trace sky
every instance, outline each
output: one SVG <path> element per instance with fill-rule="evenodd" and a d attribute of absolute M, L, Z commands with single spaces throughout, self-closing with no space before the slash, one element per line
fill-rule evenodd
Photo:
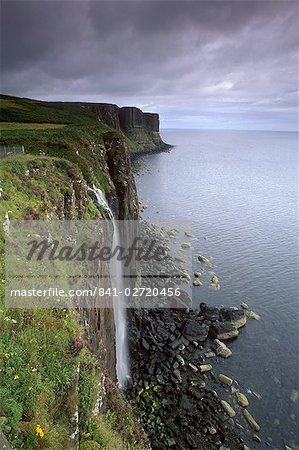
<path fill-rule="evenodd" d="M 145 111 L 159 112 L 163 128 L 238 129 L 297 131 L 298 127 L 298 34 L 299 2 L 286 0 L 282 1 L 262 0 L 255 1 L 233 0 L 186 1 L 156 0 L 115 1 L 87 0 L 51 1 L 43 0 L 27 1 L 1 0 L 1 93 L 45 100 L 107 102 L 125 106 L 136 106 Z"/>

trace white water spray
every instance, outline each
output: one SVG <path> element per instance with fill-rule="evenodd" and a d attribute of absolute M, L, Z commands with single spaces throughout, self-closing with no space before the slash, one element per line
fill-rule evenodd
<path fill-rule="evenodd" d="M 116 372 L 118 383 L 120 388 L 124 388 L 130 378 L 130 374 L 128 358 L 127 326 L 126 322 L 125 299 L 124 293 L 123 272 L 122 264 L 115 256 L 112 261 L 111 270 L 111 277 L 113 290 L 117 293 L 123 293 L 113 297 L 113 302 L 114 318 L 116 337 Z M 94 186 L 90 191 L 95 197 L 97 205 L 104 213 L 105 218 L 111 220 L 113 224 L 113 249 L 121 244 L 117 222 L 115 221 L 113 213 L 109 206 L 104 194 L 99 188 Z"/>

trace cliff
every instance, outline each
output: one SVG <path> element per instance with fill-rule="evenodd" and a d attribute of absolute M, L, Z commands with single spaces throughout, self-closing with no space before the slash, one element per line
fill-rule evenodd
<path fill-rule="evenodd" d="M 1 428 L 12 445 L 34 450 L 40 448 L 77 449 L 79 442 L 81 450 L 104 448 L 110 450 L 130 448 L 143 450 L 146 439 L 131 407 L 121 395 L 116 387 L 115 364 L 115 329 L 112 309 L 50 310 L 7 310 L 4 304 L 5 269 L 4 264 L 4 233 L 2 228 L 0 234 L 0 404 Z M 2 224 L 8 212 L 10 219 L 101 220 L 101 213 L 88 193 L 91 186 L 96 185 L 104 192 L 117 218 L 122 219 L 137 218 L 139 213 L 136 190 L 130 164 L 129 145 L 135 146 L 123 133 L 119 124 L 119 108 L 114 105 L 100 105 L 86 107 L 78 103 L 49 103 L 1 96 L 1 145 L 8 147 L 24 146 L 25 154 L 10 156 L 0 160 L 0 219 Z M 97 120 L 100 110 L 102 115 L 102 121 Z"/>
<path fill-rule="evenodd" d="M 117 105 L 109 104 L 85 104 L 82 105 L 95 113 L 96 113 L 99 121 L 111 127 L 124 133 L 124 134 L 129 140 L 129 149 L 134 152 L 141 152 L 160 151 L 168 149 L 171 146 L 163 142 L 160 136 L 160 127 L 159 114 L 144 112 L 135 107 L 118 107 Z"/>

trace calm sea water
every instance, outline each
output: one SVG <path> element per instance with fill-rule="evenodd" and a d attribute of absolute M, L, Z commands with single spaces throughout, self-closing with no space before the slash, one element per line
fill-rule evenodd
<path fill-rule="evenodd" d="M 201 253 L 209 257 L 214 264 L 214 270 L 221 283 L 221 291 L 213 291 L 207 287 L 211 274 L 206 273 L 206 286 L 193 288 L 193 307 L 198 306 L 201 301 L 216 305 L 237 306 L 244 301 L 262 317 L 260 321 L 249 320 L 235 342 L 230 343 L 233 354 L 232 358 L 221 362 L 223 372 L 237 380 L 242 390 L 248 393 L 250 404 L 249 410 L 262 426 L 260 437 L 264 439 L 272 439 L 271 449 L 284 449 L 285 444 L 299 449 L 298 426 L 298 401 L 294 390 L 298 391 L 298 199 L 298 135 L 294 133 L 262 132 L 182 130 L 163 130 L 162 136 L 165 141 L 176 146 L 171 152 L 145 156 L 142 159 L 150 170 L 137 177 L 137 184 L 140 198 L 148 205 L 143 217 L 154 220 L 158 217 L 168 223 L 188 220 L 192 222 L 192 232 L 198 239 L 193 242 L 195 256 Z M 262 397 L 259 401 L 250 391 L 257 391 Z M 258 448 L 268 448 L 263 443 Z"/>

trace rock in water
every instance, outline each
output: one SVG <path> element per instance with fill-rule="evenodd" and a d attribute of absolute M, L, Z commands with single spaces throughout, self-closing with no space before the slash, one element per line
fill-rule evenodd
<path fill-rule="evenodd" d="M 218 276 L 213 276 L 211 280 L 211 283 L 215 283 L 215 284 L 219 283 L 219 281 L 217 277 Z"/>
<path fill-rule="evenodd" d="M 202 286 L 202 282 L 197 278 L 193 280 L 193 285 L 196 286 Z"/>
<path fill-rule="evenodd" d="M 293 389 L 291 393 L 290 400 L 295 403 L 298 401 L 298 391 L 294 389 Z"/>
<path fill-rule="evenodd" d="M 229 403 L 223 400 L 221 400 L 221 404 L 223 408 L 231 418 L 235 416 L 236 414 L 236 413 Z"/>
<path fill-rule="evenodd" d="M 218 377 L 219 381 L 223 384 L 229 386 L 231 386 L 233 384 L 233 380 L 227 376 L 223 374 L 219 374 Z"/>
<path fill-rule="evenodd" d="M 213 265 L 205 256 L 201 255 L 198 256 L 198 261 L 202 262 L 203 263 L 208 267 L 212 267 Z"/>
<path fill-rule="evenodd" d="M 246 396 L 242 393 L 238 391 L 237 390 L 235 394 L 238 402 L 242 407 L 247 407 L 249 404 L 249 402 Z"/>
<path fill-rule="evenodd" d="M 189 231 L 185 231 L 185 236 L 192 238 L 194 237 L 192 233 Z"/>
<path fill-rule="evenodd" d="M 244 418 L 246 419 L 250 426 L 253 430 L 258 432 L 260 430 L 260 426 L 258 424 L 252 416 L 248 411 L 249 410 L 245 409 L 243 411 Z"/>
<path fill-rule="evenodd" d="M 209 333 L 212 339 L 216 339 L 223 340 L 231 339 L 237 337 L 239 333 L 236 327 L 230 322 L 220 322 L 216 321 L 218 322 L 214 322 L 210 329 Z"/>
<path fill-rule="evenodd" d="M 224 343 L 217 339 L 215 339 L 214 342 L 216 355 L 219 356 L 226 358 L 229 358 L 232 354 L 232 352 Z"/>
<path fill-rule="evenodd" d="M 194 272 L 194 276 L 198 278 L 199 278 L 203 275 L 202 274 L 201 272 L 196 272 L 198 271 Z"/>
<path fill-rule="evenodd" d="M 221 308 L 220 311 L 220 320 L 229 322 L 234 326 L 237 328 L 243 327 L 246 323 L 246 315 L 244 310 L 232 307 L 230 308 Z"/>
<path fill-rule="evenodd" d="M 212 365 L 208 364 L 204 364 L 206 365 L 200 365 L 200 372 L 202 373 L 207 372 L 212 370 Z"/>
<path fill-rule="evenodd" d="M 260 320 L 260 316 L 256 313 L 254 311 L 248 310 L 246 311 L 247 317 L 248 317 L 255 320 Z"/>
<path fill-rule="evenodd" d="M 219 290 L 220 288 L 220 284 L 218 283 L 211 283 L 210 282 L 209 287 L 214 289 L 216 290 Z"/>
<path fill-rule="evenodd" d="M 241 305 L 242 308 L 244 309 L 248 309 L 249 308 L 248 303 L 247 305 L 244 301 Z"/>
<path fill-rule="evenodd" d="M 191 247 L 191 243 L 182 243 L 181 246 L 182 249 L 190 249 Z"/>
<path fill-rule="evenodd" d="M 181 274 L 181 277 L 187 280 L 187 281 L 191 281 L 191 278 L 189 274 L 184 272 Z"/>

